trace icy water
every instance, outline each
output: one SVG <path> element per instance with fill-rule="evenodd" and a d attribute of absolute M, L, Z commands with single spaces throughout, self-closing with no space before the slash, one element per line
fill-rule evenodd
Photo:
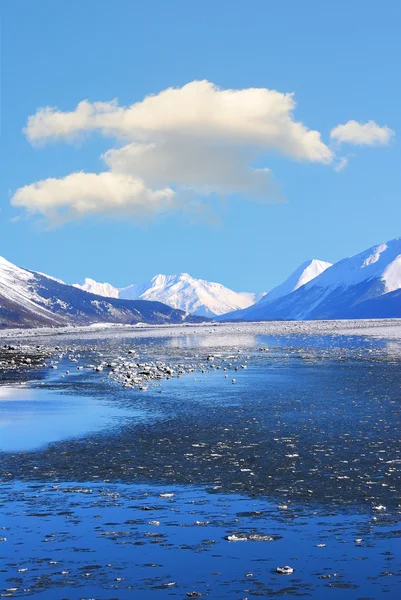
<path fill-rule="evenodd" d="M 120 426 L 124 415 L 132 421 L 135 417 L 138 421 L 151 419 L 151 413 L 147 414 L 145 410 L 125 409 L 120 407 L 116 407 L 106 399 L 98 396 L 92 397 L 83 397 L 76 394 L 63 394 L 47 389 L 34 388 L 23 385 L 18 387 L 6 386 L 0 387 L 0 451 L 21 451 L 30 450 L 64 439 L 111 427 L 115 425 Z"/>
<path fill-rule="evenodd" d="M 6 597 L 129 599 L 205 597 L 231 599 L 278 596 L 343 599 L 398 598 L 401 581 L 401 426 L 401 345 L 398 338 L 368 337 L 360 325 L 356 335 L 289 326 L 260 325 L 174 328 L 136 332 L 109 331 L 40 338 L 40 342 L 65 348 L 65 352 L 39 380 L 0 387 L 0 593 Z M 128 355 L 133 348 L 142 362 L 162 360 L 171 365 L 182 364 L 183 376 L 151 382 L 146 390 L 130 389 L 113 380 L 107 368 L 98 373 L 93 367 Z M 295 569 L 291 575 L 276 574 L 276 567 L 288 565 Z"/>

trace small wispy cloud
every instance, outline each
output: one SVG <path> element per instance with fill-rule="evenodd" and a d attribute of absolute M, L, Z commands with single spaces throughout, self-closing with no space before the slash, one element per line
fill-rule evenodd
<path fill-rule="evenodd" d="M 348 157 L 340 157 L 334 166 L 334 170 L 337 172 L 340 172 L 344 170 L 348 164 Z"/>
<path fill-rule="evenodd" d="M 395 132 L 387 126 L 380 126 L 374 121 L 370 121 L 366 123 L 360 123 L 354 120 L 351 120 L 344 124 L 341 124 L 332 129 L 330 133 L 330 138 L 340 143 L 346 143 L 356 145 L 365 145 L 370 146 L 383 145 L 387 145 L 395 135 Z"/>

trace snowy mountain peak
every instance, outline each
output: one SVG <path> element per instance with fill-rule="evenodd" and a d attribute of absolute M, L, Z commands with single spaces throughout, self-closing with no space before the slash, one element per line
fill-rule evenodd
<path fill-rule="evenodd" d="M 256 294 L 239 293 L 225 287 L 221 284 L 194 278 L 189 273 L 182 273 L 178 275 L 169 275 L 159 274 L 152 278 L 150 282 L 139 286 L 135 285 L 120 290 L 119 298 L 139 298 L 145 300 L 156 300 L 189 313 L 201 316 L 213 317 L 229 311 L 247 307 L 254 303 L 258 298 Z"/>
<path fill-rule="evenodd" d="M 119 298 L 119 289 L 114 287 L 110 284 L 106 283 L 100 283 L 90 278 L 86 278 L 82 284 L 73 284 L 73 286 L 80 289 L 97 295 L 114 298 Z"/>
<path fill-rule="evenodd" d="M 153 277 L 150 281 L 154 286 L 158 286 L 173 285 L 180 283 L 188 283 L 192 284 L 196 282 L 201 283 L 205 282 L 202 280 L 197 280 L 187 273 L 180 273 L 182 274 L 171 275 L 159 274 Z"/>
<path fill-rule="evenodd" d="M 296 285 L 293 290 L 295 290 L 304 285 L 310 281 L 314 279 L 327 269 L 332 266 L 332 263 L 315 259 L 313 259 L 304 263 L 302 272 Z"/>
<path fill-rule="evenodd" d="M 247 309 L 227 316 L 228 318 L 249 320 L 282 319 L 336 319 L 359 318 L 388 318 L 401 316 L 401 238 L 397 238 L 386 243 L 376 245 L 356 255 L 341 260 L 329 268 L 324 269 L 320 274 L 291 292 L 274 298 L 269 294 L 259 303 Z M 314 264 L 312 271 L 318 266 Z"/>
<path fill-rule="evenodd" d="M 397 238 L 385 243 L 379 244 L 351 257 L 343 259 L 334 265 L 334 268 L 327 272 L 324 277 L 319 279 L 320 284 L 331 288 L 341 285 L 346 287 L 352 285 L 356 285 L 368 280 L 374 279 L 382 282 L 382 291 L 385 293 L 399 289 L 401 286 L 401 238 Z"/>
<path fill-rule="evenodd" d="M 75 286 L 89 292 L 104 296 L 115 297 L 122 299 L 158 301 L 173 307 L 198 316 L 214 317 L 230 311 L 248 307 L 259 300 L 264 294 L 242 293 L 233 291 L 221 284 L 195 278 L 186 272 L 175 275 L 156 274 L 149 282 L 140 285 L 134 284 L 124 288 L 117 288 L 107 283 L 99 283 L 89 278 L 85 279 L 83 285 L 75 284 Z"/>
<path fill-rule="evenodd" d="M 272 301 L 291 293 L 312 280 L 318 276 L 327 269 L 332 266 L 332 263 L 327 262 L 315 259 L 311 259 L 303 263 L 281 284 L 274 288 L 264 296 L 260 302 L 261 305 Z"/>

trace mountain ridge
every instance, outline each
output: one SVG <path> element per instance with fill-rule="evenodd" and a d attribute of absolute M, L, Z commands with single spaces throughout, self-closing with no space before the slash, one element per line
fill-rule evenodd
<path fill-rule="evenodd" d="M 158 324 L 171 323 L 196 322 L 196 317 L 187 317 L 184 312 L 158 302 L 149 302 L 142 300 L 127 300 L 111 298 L 95 295 L 66 284 L 55 278 L 21 268 L 0 257 L 0 327 L 21 326 L 21 327 L 54 326 L 73 324 L 81 325 L 99 322 L 135 324 L 141 322 Z"/>
<path fill-rule="evenodd" d="M 121 299 L 131 299 L 154 300 L 159 301 L 190 314 L 212 318 L 230 311 L 248 307 L 260 299 L 264 294 L 241 292 L 236 292 L 218 283 L 195 278 L 187 273 L 182 273 L 178 275 L 169 275 L 159 274 L 155 276 L 148 282 L 139 285 L 135 284 L 122 288 L 117 288 L 107 283 L 99 283 L 91 279 L 86 278 L 83 284 L 72 284 L 76 287 L 103 295 L 103 292 L 112 294 Z"/>
<path fill-rule="evenodd" d="M 342 259 L 299 288 L 280 298 L 269 301 L 267 295 L 265 303 L 261 302 L 238 313 L 225 315 L 226 320 L 264 320 L 285 319 L 290 320 L 366 318 L 395 317 L 401 317 L 401 303 L 397 304 L 398 292 L 401 288 L 401 238 L 396 238 L 385 243 L 379 244 L 350 257 Z"/>
<path fill-rule="evenodd" d="M 262 295 L 235 292 L 218 283 L 195 279 L 187 273 L 176 275 L 157 275 L 147 283 L 119 289 L 105 283 L 101 284 L 91 279 L 86 279 L 83 286 L 69 285 L 58 279 L 35 271 L 26 270 L 0 257 L 0 327 L 15 326 L 57 326 L 69 324 L 110 323 L 180 323 L 200 320 L 211 317 L 218 321 L 243 320 L 247 321 L 272 320 L 340 319 L 401 317 L 401 238 L 396 238 L 385 243 L 378 244 L 353 256 L 343 259 L 334 264 L 314 259 L 304 262 L 283 283 Z M 102 294 L 94 294 L 81 288 L 101 290 Z M 233 311 L 231 306 L 246 306 Z"/>
<path fill-rule="evenodd" d="M 222 316 L 219 320 L 240 320 L 246 316 L 248 310 L 250 311 L 254 308 L 267 305 L 274 301 L 284 297 L 296 290 L 315 278 L 327 269 L 333 266 L 332 263 L 315 259 L 310 259 L 302 264 L 294 271 L 280 284 L 267 293 L 256 303 L 250 307 L 240 311 L 235 311 Z"/>

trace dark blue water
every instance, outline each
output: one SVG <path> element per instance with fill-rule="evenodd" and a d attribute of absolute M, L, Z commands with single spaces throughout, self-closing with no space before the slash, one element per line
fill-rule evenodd
<path fill-rule="evenodd" d="M 375 522 L 372 515 L 356 515 L 288 509 L 280 510 L 265 499 L 254 499 L 241 495 L 212 495 L 194 487 L 125 486 L 121 485 L 49 486 L 29 484 L 6 484 L 4 492 L 9 495 L 8 506 L 3 515 L 3 533 L 8 539 L 0 545 L 2 585 L 14 595 L 38 595 L 49 600 L 55 598 L 185 598 L 188 592 L 195 591 L 211 598 L 237 598 L 284 595 L 318 598 L 396 598 L 399 579 L 400 533 L 392 519 L 381 515 Z M 228 541 L 225 536 L 251 534 L 270 535 L 273 541 Z M 294 573 L 288 576 L 276 574 L 276 566 L 288 564 L 294 568 Z M 160 497 L 167 492 L 171 497 Z"/>
<path fill-rule="evenodd" d="M 191 590 L 211 598 L 245 598 L 281 595 L 317 598 L 397 598 L 401 580 L 400 563 L 401 449 L 400 445 L 401 355 L 399 343 L 352 337 L 306 336 L 243 336 L 237 331 L 229 339 L 216 337 L 214 333 L 195 340 L 191 335 L 141 341 L 126 339 L 79 341 L 81 371 L 62 377 L 71 366 L 64 357 L 46 379 L 15 388 L 0 388 L 0 421 L 9 422 L 0 431 L 2 452 L 0 456 L 1 502 L 0 587 L 6 596 L 38 595 L 43 598 L 116 598 L 185 597 Z M 134 343 L 144 359 L 205 365 L 205 357 L 213 351 L 218 368 L 151 384 L 145 393 L 124 388 L 86 365 L 125 353 Z M 278 575 L 275 568 L 288 564 L 295 569 L 292 575 Z"/>

